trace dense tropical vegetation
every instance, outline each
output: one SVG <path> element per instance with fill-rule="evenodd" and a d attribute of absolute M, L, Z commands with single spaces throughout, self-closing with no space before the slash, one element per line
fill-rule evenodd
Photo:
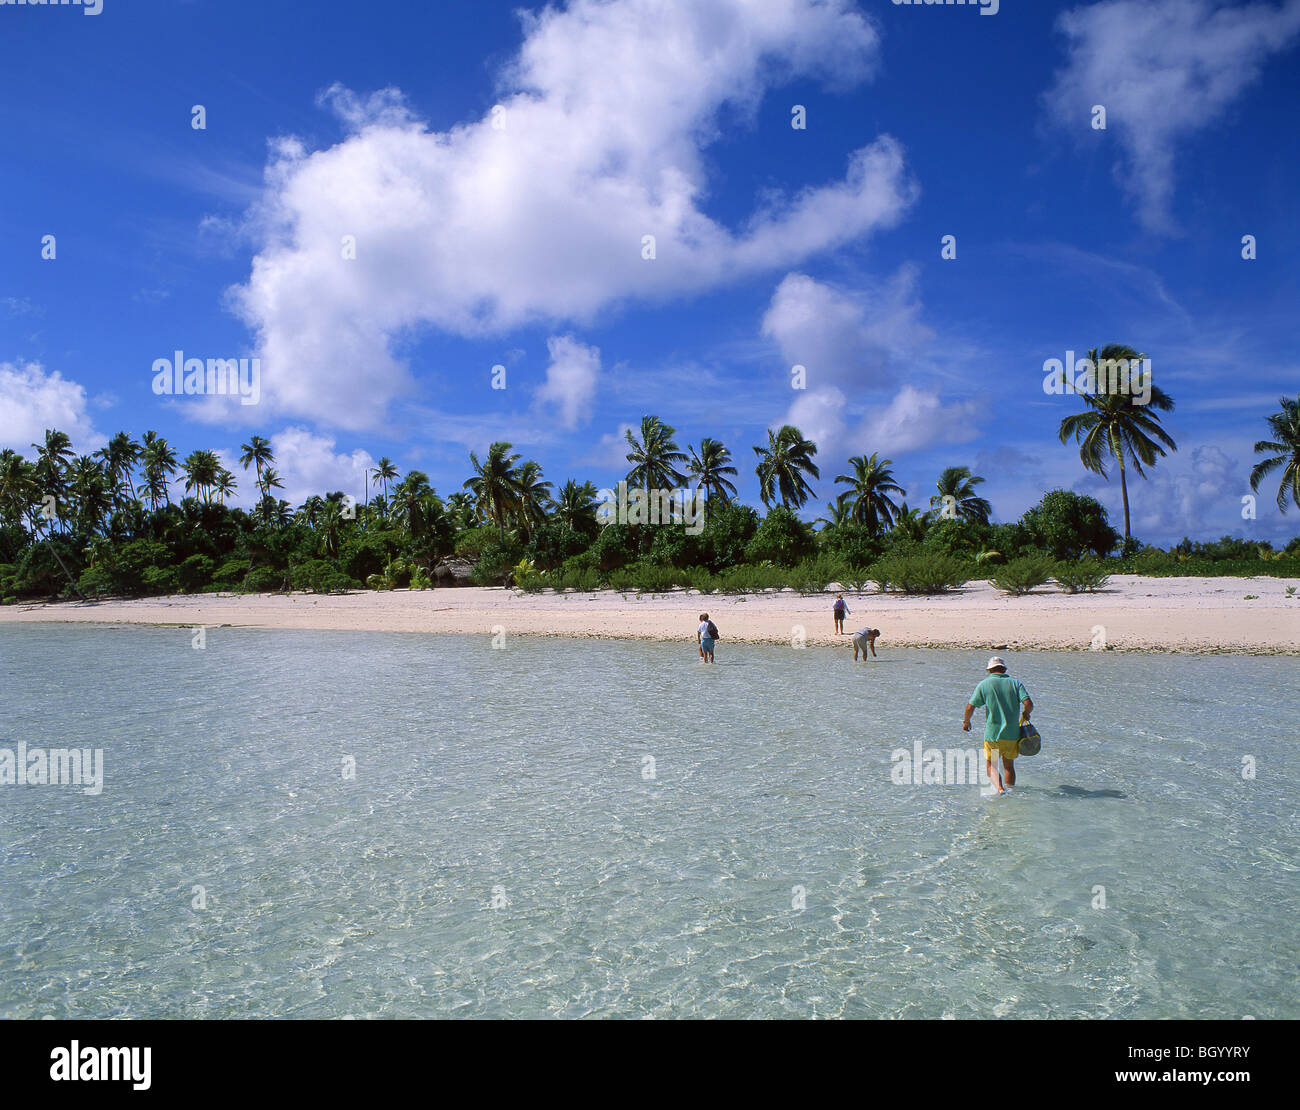
<path fill-rule="evenodd" d="M 385 456 L 365 476 L 365 497 L 359 504 L 339 490 L 311 496 L 297 508 L 284 501 L 272 443 L 258 435 L 242 445 L 238 463 L 258 495 L 251 510 L 228 505 L 240 479 L 213 451 L 195 450 L 183 459 L 153 430 L 137 441 L 123 431 L 92 456 L 77 456 L 66 433 L 50 429 L 28 458 L 12 450 L 0 451 L 0 599 L 124 596 L 192 592 L 428 588 L 455 567 L 479 584 L 511 584 L 521 588 L 736 591 L 876 587 L 922 593 L 954 588 L 973 578 L 987 578 L 1013 594 L 1051 582 L 1070 592 L 1100 588 L 1110 573 L 1300 575 L 1300 537 L 1279 551 L 1264 543 L 1226 537 L 1216 543 L 1183 542 L 1167 551 L 1139 544 L 1129 534 L 1127 481 L 1176 446 L 1158 422 L 1173 401 L 1152 387 L 1146 412 L 1122 399 L 1084 397 L 1085 410 L 1062 421 L 1061 441 L 1076 440 L 1084 467 L 1104 475 L 1110 462 L 1118 466 L 1125 509 L 1125 536 L 1114 531 L 1100 502 L 1065 489 L 1050 490 L 1017 521 L 996 523 L 969 467 L 949 467 L 939 475 L 927 510 L 909 507 L 887 457 L 854 456 L 833 484 L 844 487 L 812 525 L 795 513 L 814 498 L 817 447 L 792 425 L 782 427 L 753 449 L 764 515 L 738 501 L 732 452 L 713 438 L 681 451 L 673 428 L 651 414 L 626 434 L 628 490 L 696 488 L 708 498 L 701 531 L 601 518 L 600 492 L 591 481 L 566 480 L 558 489 L 505 441 L 469 458 L 470 475 L 461 488 L 442 497 L 418 469 L 404 474 Z M 1279 473 L 1278 507 L 1300 506 L 1300 400 L 1282 399 L 1250 478 L 1252 489 Z M 1119 357 L 1131 349 L 1108 346 L 1099 357 Z"/>

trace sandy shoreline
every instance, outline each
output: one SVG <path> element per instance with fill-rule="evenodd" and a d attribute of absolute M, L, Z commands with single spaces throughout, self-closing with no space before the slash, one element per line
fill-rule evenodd
<path fill-rule="evenodd" d="M 807 596 L 789 592 L 741 597 L 678 592 L 650 596 L 612 592 L 526 595 L 506 589 L 468 588 L 425 591 L 360 592 L 343 595 L 195 595 L 120 601 L 19 604 L 0 608 L 0 623 L 53 622 L 490 634 L 500 627 L 507 635 L 692 640 L 699 612 L 708 610 L 727 643 L 790 643 L 801 633 L 808 646 L 846 644 L 848 638 L 834 636 L 831 614 L 833 595 Z M 845 625 L 850 631 L 868 624 L 882 629 L 881 645 L 1080 650 L 1094 649 L 1101 641 L 1114 650 L 1300 654 L 1300 596 L 1286 596 L 1286 587 L 1300 587 L 1300 580 L 1265 578 L 1150 578 L 1117 575 L 1104 592 L 1071 596 L 1047 587 L 1021 598 L 1006 597 L 982 581 L 942 597 L 908 597 L 891 594 L 845 595 L 852 611 Z"/>

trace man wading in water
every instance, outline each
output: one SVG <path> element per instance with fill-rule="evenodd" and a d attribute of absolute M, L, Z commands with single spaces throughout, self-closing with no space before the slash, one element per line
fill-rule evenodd
<path fill-rule="evenodd" d="M 993 656 L 986 665 L 988 676 L 977 686 L 965 708 L 962 728 L 970 732 L 972 715 L 975 708 L 986 707 L 984 750 L 988 779 L 1000 795 L 1006 794 L 1006 787 L 1016 784 L 1014 761 L 1019 754 L 1020 720 L 1028 721 L 1033 709 L 1033 703 L 1022 683 L 1006 674 L 1006 665 L 1000 657 Z M 994 753 L 1001 757 L 1002 770 L 995 779 Z"/>

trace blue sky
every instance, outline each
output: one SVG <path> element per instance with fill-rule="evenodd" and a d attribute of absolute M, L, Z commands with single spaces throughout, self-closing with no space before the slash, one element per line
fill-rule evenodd
<path fill-rule="evenodd" d="M 1054 485 L 1100 496 L 1118 525 L 1118 485 L 1087 475 L 1055 430 L 1079 400 L 1043 393 L 1043 362 L 1115 341 L 1149 354 L 1155 380 L 1178 404 L 1164 422 L 1180 448 L 1131 489 L 1135 535 L 1155 543 L 1232 534 L 1281 540 L 1300 532 L 1300 515 L 1278 516 L 1267 486 L 1253 522 L 1240 515 L 1253 452 L 1279 396 L 1300 390 L 1295 341 L 1300 1 L 1120 0 L 1077 4 L 1004 0 L 994 16 L 973 7 L 902 6 L 883 0 L 620 0 L 564 4 L 277 3 L 103 1 L 103 8 L 0 6 L 0 67 L 8 88 L 0 145 L 0 445 L 24 450 L 49 425 L 67 430 L 84 453 L 118 430 L 157 429 L 181 451 L 216 448 L 231 464 L 250 433 L 272 438 L 290 501 L 332 488 L 363 494 L 362 471 L 383 454 L 451 493 L 468 475 L 468 451 L 505 437 L 558 485 L 570 476 L 608 486 L 626 470 L 620 430 L 652 412 L 676 428 L 682 447 L 713 435 L 734 451 L 744 500 L 758 502 L 751 446 L 789 419 L 820 444 L 819 516 L 849 456 L 877 451 L 891 459 L 911 505 L 926 505 L 940 469 L 964 463 L 983 476 L 998 519 L 1013 519 Z M 154 395 L 151 365 L 178 349 L 195 358 L 260 357 L 260 403 Z M 940 258 L 942 236 L 956 236 L 957 259 Z M 791 389 L 792 365 L 807 367 L 806 389 Z M 1258 258 L 1242 259 L 1242 236 L 1256 237 Z M 506 389 L 491 389 L 493 365 L 506 366 Z M 1107 107 L 1106 130 L 1092 128 L 1093 105 Z M 806 109 L 807 129 L 791 128 L 793 105 Z M 191 127 L 193 106 L 206 109 L 206 130 Z"/>

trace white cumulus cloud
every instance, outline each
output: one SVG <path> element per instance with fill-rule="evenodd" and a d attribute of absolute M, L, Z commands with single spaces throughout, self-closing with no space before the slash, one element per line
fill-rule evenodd
<path fill-rule="evenodd" d="M 571 336 L 559 336 L 548 339 L 549 364 L 546 373 L 546 380 L 536 391 L 535 400 L 539 405 L 553 408 L 565 429 L 572 429 L 590 419 L 601 365 L 599 349 L 580 343 Z"/>
<path fill-rule="evenodd" d="M 58 371 L 48 371 L 38 362 L 13 363 L 0 361 L 0 448 L 10 448 L 31 459 L 30 444 L 42 442 L 46 429 L 54 429 L 68 433 L 77 452 L 86 453 L 98 446 L 103 438 L 94 428 L 87 410 L 88 400 L 83 386 L 62 376 Z"/>
<path fill-rule="evenodd" d="M 897 222 L 915 196 L 899 145 L 887 135 L 848 154 L 844 178 L 763 202 L 735 229 L 705 214 L 711 168 L 703 155 L 726 121 L 752 116 L 768 89 L 797 77 L 847 87 L 871 75 L 879 48 L 876 32 L 848 0 L 576 0 L 524 18 L 525 42 L 500 79 L 499 110 L 441 133 L 429 130 L 391 89 L 366 98 L 335 88 L 325 98 L 351 132 L 333 148 L 310 152 L 297 140 L 282 141 L 268 170 L 266 195 L 252 217 L 261 244 L 247 282 L 233 291 L 233 304 L 256 333 L 268 398 L 279 410 L 354 429 L 378 425 L 390 400 L 413 388 L 395 341 L 427 326 L 469 336 L 541 320 L 588 322 L 601 310 L 634 300 L 658 301 L 793 264 Z M 354 236 L 356 259 L 344 259 L 343 237 Z M 645 235 L 655 239 L 654 260 L 643 258 Z"/>
<path fill-rule="evenodd" d="M 1270 55 L 1288 48 L 1300 32 L 1300 0 L 1288 0 L 1279 7 L 1266 2 L 1232 6 L 1213 0 L 1108 0 L 1061 14 L 1057 25 L 1069 40 L 1069 58 L 1046 97 L 1049 112 L 1063 125 L 1087 134 L 1094 104 L 1106 107 L 1108 132 L 1117 135 L 1128 161 L 1115 169 L 1123 188 L 1136 201 L 1140 221 L 1151 230 L 1166 232 L 1173 228 L 1169 208 L 1174 189 L 1176 146 L 1181 139 L 1212 124 L 1258 75 Z"/>

